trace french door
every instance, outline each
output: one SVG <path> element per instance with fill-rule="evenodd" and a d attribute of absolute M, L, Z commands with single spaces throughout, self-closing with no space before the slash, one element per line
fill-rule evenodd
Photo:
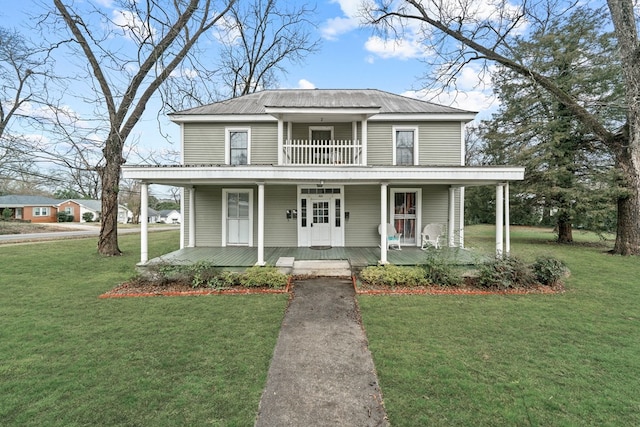
<path fill-rule="evenodd" d="M 392 222 L 397 232 L 401 234 L 401 244 L 415 245 L 417 242 L 417 235 L 419 235 L 420 219 L 420 215 L 421 193 L 419 189 L 392 189 L 391 205 L 392 213 Z"/>

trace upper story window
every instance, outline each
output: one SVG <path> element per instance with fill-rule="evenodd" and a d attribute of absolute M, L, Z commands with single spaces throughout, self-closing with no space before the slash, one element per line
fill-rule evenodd
<path fill-rule="evenodd" d="M 393 127 L 393 165 L 418 165 L 418 127 Z"/>
<path fill-rule="evenodd" d="M 225 163 L 232 165 L 246 165 L 250 164 L 250 145 L 251 135 L 250 128 L 227 128 L 225 134 Z"/>

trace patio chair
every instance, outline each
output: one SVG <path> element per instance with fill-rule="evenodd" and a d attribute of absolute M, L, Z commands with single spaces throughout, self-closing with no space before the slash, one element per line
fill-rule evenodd
<path fill-rule="evenodd" d="M 388 249 L 396 248 L 401 251 L 401 245 L 400 241 L 401 233 L 398 233 L 393 225 L 394 224 L 382 224 L 378 227 L 378 231 L 380 235 L 386 234 L 387 238 L 387 245 Z"/>
<path fill-rule="evenodd" d="M 443 234 L 444 228 L 442 224 L 434 223 L 430 223 L 425 226 L 421 234 L 422 238 L 421 249 L 425 249 L 430 246 L 431 246 L 439 250 L 440 246 L 440 238 Z"/>

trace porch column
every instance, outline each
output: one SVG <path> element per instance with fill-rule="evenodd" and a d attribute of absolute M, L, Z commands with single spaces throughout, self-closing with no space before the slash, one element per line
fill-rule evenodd
<path fill-rule="evenodd" d="M 188 243 L 188 247 L 195 247 L 195 229 L 196 225 L 195 218 L 195 188 L 190 186 L 189 191 L 189 220 Z"/>
<path fill-rule="evenodd" d="M 257 257 L 257 261 L 256 265 L 263 266 L 265 265 L 264 256 L 264 219 L 265 215 L 264 200 L 264 183 L 259 181 L 258 186 L 258 234 Z"/>
<path fill-rule="evenodd" d="M 366 119 L 363 119 L 361 123 L 361 156 L 360 165 L 362 166 L 366 166 L 367 164 L 367 136 L 368 132 L 367 123 L 368 123 Z"/>
<path fill-rule="evenodd" d="M 278 159 L 278 165 L 283 165 L 283 158 L 284 160 L 283 151 L 283 144 L 284 134 L 283 121 L 281 117 L 278 118 L 277 127 L 277 137 L 278 143 L 277 141 Z"/>
<path fill-rule="evenodd" d="M 504 213 L 503 209 L 504 205 L 504 200 L 503 198 L 504 194 L 503 190 L 504 190 L 503 184 L 498 184 L 496 187 L 496 258 L 502 258 L 503 254 L 503 235 Z"/>
<path fill-rule="evenodd" d="M 143 182 L 140 187 L 141 205 L 140 224 L 141 222 L 141 258 L 140 263 L 145 264 L 148 260 L 148 184 Z"/>
<path fill-rule="evenodd" d="M 386 227 L 387 221 L 387 191 L 388 183 L 381 183 L 381 192 L 380 199 L 381 197 L 380 212 L 380 222 L 382 226 L 380 231 L 382 231 L 380 234 L 380 245 L 381 251 L 380 264 L 388 264 L 387 255 L 387 251 L 388 247 L 387 242 Z"/>
<path fill-rule="evenodd" d="M 452 185 L 449 188 L 449 198 L 448 221 L 448 247 L 455 247 L 454 235 L 455 221 L 455 189 Z"/>
<path fill-rule="evenodd" d="M 460 248 L 464 248 L 464 229 L 465 223 L 464 224 L 465 211 L 464 213 L 465 206 L 465 202 L 464 198 L 465 194 L 465 187 L 460 187 L 459 190 L 459 240 L 458 244 Z"/>
<path fill-rule="evenodd" d="M 505 252 L 507 256 L 510 254 L 510 207 L 509 184 L 510 183 L 506 182 L 504 188 L 504 207 L 505 229 Z"/>

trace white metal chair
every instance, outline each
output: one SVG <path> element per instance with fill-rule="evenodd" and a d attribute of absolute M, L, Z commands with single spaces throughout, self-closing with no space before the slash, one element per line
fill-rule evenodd
<path fill-rule="evenodd" d="M 440 239 L 444 232 L 444 228 L 442 224 L 434 223 L 430 223 L 425 226 L 421 234 L 422 238 L 421 249 L 425 249 L 429 246 L 435 247 L 436 249 L 440 249 Z"/>
<path fill-rule="evenodd" d="M 402 234 L 398 233 L 393 225 L 394 224 L 380 224 L 378 230 L 380 235 L 386 234 L 387 240 L 387 246 L 389 250 L 395 247 L 399 250 L 401 250 L 401 246 L 400 239 Z"/>

